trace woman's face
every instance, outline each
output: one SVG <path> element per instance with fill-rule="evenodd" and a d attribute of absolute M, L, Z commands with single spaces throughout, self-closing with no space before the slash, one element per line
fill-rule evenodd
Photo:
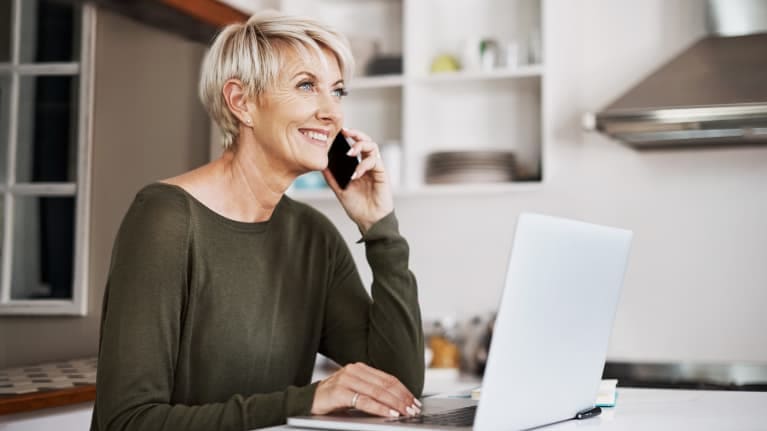
<path fill-rule="evenodd" d="M 343 78 L 336 58 L 330 50 L 322 49 L 323 61 L 314 54 L 307 56 L 301 56 L 292 49 L 288 48 L 283 51 L 282 65 L 273 88 L 267 89 L 253 104 L 249 104 L 254 122 L 253 133 L 276 169 L 280 168 L 295 176 L 309 171 L 325 169 L 328 162 L 327 154 L 331 143 L 343 125 L 342 98 L 345 94 Z"/>

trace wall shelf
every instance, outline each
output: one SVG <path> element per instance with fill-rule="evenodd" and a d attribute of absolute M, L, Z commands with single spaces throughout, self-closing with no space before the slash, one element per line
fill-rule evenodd
<path fill-rule="evenodd" d="M 476 81 L 508 79 L 533 78 L 540 78 L 543 74 L 544 69 L 542 65 L 526 65 L 515 68 L 505 69 L 496 69 L 488 71 L 468 71 L 448 72 L 417 77 L 413 82 L 424 84 L 447 82 Z"/>
<path fill-rule="evenodd" d="M 509 193 L 522 193 L 542 190 L 542 183 L 535 181 L 525 182 L 494 183 L 466 184 L 424 185 L 413 188 L 398 188 L 393 191 L 394 198 L 418 198 L 446 196 L 485 196 Z M 288 196 L 295 200 L 310 202 L 332 201 L 336 199 L 335 194 L 329 189 L 319 189 L 315 190 L 296 190 L 289 192 Z"/>

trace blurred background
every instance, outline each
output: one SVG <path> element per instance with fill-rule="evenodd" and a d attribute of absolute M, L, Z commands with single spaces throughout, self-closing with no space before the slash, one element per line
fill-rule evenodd
<path fill-rule="evenodd" d="M 220 154 L 219 136 L 196 97 L 200 61 L 217 28 L 267 8 L 317 17 L 346 33 L 358 63 L 345 104 L 346 126 L 365 130 L 381 145 L 384 162 L 392 180 L 400 226 L 409 242 L 427 330 L 452 347 L 438 365 L 476 375 L 482 371 L 476 360 L 490 333 L 492 318 L 502 289 L 517 216 L 522 212 L 538 212 L 632 229 L 636 235 L 610 345 L 606 373 L 637 382 L 743 385 L 767 383 L 767 145 L 767 2 L 763 0 L 231 0 L 149 0 L 133 1 L 0 0 L 0 233 L 2 252 L 0 287 L 0 370 L 96 356 L 100 310 L 114 235 L 134 195 L 145 184 L 201 165 Z M 293 184 L 289 194 L 320 209 L 334 221 L 351 245 L 360 234 L 317 175 L 308 174 Z M 365 282 L 371 281 L 362 245 L 351 247 Z"/>

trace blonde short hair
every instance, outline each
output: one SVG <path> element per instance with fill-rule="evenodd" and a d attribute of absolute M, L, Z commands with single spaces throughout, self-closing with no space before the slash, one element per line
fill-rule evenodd
<path fill-rule="evenodd" d="M 274 84 L 281 66 L 281 59 L 285 47 L 290 47 L 301 55 L 316 54 L 319 58 L 324 59 L 321 53 L 322 48 L 329 49 L 335 56 L 345 79 L 350 79 L 354 64 L 347 39 L 339 32 L 310 18 L 286 15 L 276 11 L 269 10 L 252 15 L 245 23 L 236 23 L 227 26 L 218 34 L 203 60 L 199 87 L 200 98 L 207 111 L 222 131 L 224 148 L 228 149 L 233 145 L 239 133 L 239 121 L 227 107 L 222 90 L 226 81 L 235 78 L 243 82 L 248 97 L 258 96 Z"/>

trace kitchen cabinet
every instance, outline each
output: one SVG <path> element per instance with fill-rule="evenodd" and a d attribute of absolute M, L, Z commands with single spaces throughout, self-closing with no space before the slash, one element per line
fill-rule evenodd
<path fill-rule="evenodd" d="M 245 21 L 248 15 L 226 3 L 215 0 L 157 0 L 135 1 L 109 0 L 88 0 L 99 6 L 149 25 L 201 43 L 209 43 L 220 27 L 233 22 Z M 72 2 L 85 3 L 87 0 L 67 0 Z"/>

